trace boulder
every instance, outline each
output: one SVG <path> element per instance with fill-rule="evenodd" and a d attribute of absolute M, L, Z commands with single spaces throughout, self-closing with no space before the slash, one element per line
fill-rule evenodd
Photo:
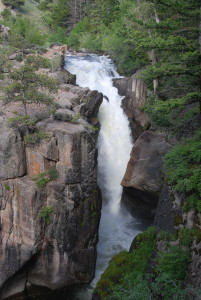
<path fill-rule="evenodd" d="M 170 149 L 171 145 L 167 142 L 165 134 L 157 132 L 150 131 L 146 131 L 142 133 L 133 146 L 131 154 L 124 177 L 121 183 L 123 187 L 131 187 L 140 190 L 148 192 L 155 195 L 159 195 L 161 191 L 163 185 L 162 168 L 162 163 L 164 154 Z"/>
<path fill-rule="evenodd" d="M 99 108 L 103 100 L 103 94 L 98 92 L 98 91 L 93 90 L 95 91 L 90 91 L 86 94 L 82 95 L 80 109 L 80 114 L 83 115 L 89 119 L 96 118 L 98 114 Z"/>
<path fill-rule="evenodd" d="M 122 200 L 123 202 L 131 212 L 135 216 L 145 217 L 148 219 L 153 220 L 158 202 L 158 199 L 163 186 L 163 172 L 162 168 L 163 156 L 168 150 L 171 146 L 166 140 L 166 136 L 161 133 L 149 131 L 146 131 L 140 135 L 140 136 L 134 144 L 124 177 L 121 183 L 123 187 L 123 193 Z"/>
<path fill-rule="evenodd" d="M 62 109 L 57 109 L 54 115 L 54 119 L 62 121 L 70 122 L 75 114 L 74 112 L 68 109 L 66 109 L 60 108 Z"/>
<path fill-rule="evenodd" d="M 5 26 L 6 25 L 0 24 L 0 35 L 7 38 L 9 36 L 10 32 L 10 28 Z"/>
<path fill-rule="evenodd" d="M 73 84 L 73 86 L 76 82 L 76 75 L 70 74 L 67 70 L 63 69 L 61 71 L 57 72 L 57 79 L 62 85 L 62 83 L 67 84 Z"/>

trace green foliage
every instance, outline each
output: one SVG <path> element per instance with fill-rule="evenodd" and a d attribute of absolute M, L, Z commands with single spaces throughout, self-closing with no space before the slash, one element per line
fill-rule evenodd
<path fill-rule="evenodd" d="M 201 145 L 200 141 L 201 137 L 201 133 L 199 130 L 194 137 L 186 140 L 172 148 L 165 156 L 164 164 L 166 172 L 167 180 L 173 187 L 175 191 L 184 192 L 188 195 L 187 199 L 186 208 L 189 209 L 194 208 L 201 213 L 201 163 Z"/>
<path fill-rule="evenodd" d="M 189 252 L 187 248 L 185 248 L 178 246 L 172 246 L 170 245 L 168 250 L 164 252 L 160 253 L 157 266 L 157 271 L 159 275 L 160 276 L 164 276 L 174 281 L 183 281 L 186 277 L 187 272 L 187 268 L 189 261 Z"/>
<path fill-rule="evenodd" d="M 148 232 L 139 235 L 137 243 L 135 245 L 133 252 L 129 254 L 125 252 L 123 256 L 119 255 L 123 263 L 119 265 L 120 273 L 116 272 L 119 275 L 118 280 L 113 280 L 114 276 L 111 272 L 111 278 L 104 273 L 99 282 L 95 291 L 101 296 L 101 299 L 114 300 L 120 300 L 124 299 L 133 300 L 162 299 L 167 300 L 172 299 L 179 300 L 188 299 L 190 300 L 192 293 L 188 293 L 193 290 L 192 288 L 184 285 L 186 277 L 189 260 L 189 251 L 193 236 L 192 230 L 184 229 L 180 229 L 179 234 L 180 244 L 176 246 L 172 245 L 167 242 L 167 249 L 159 253 L 156 259 L 152 259 L 151 263 L 152 271 L 151 275 L 146 275 L 147 262 L 148 262 L 152 253 L 156 250 L 155 245 L 155 238 L 153 229 L 149 229 Z M 170 241 L 176 237 L 171 234 L 163 231 L 157 235 L 157 240 L 162 238 L 165 241 Z M 106 272 L 109 274 L 113 258 Z M 201 294 L 198 291 L 193 291 L 193 293 Z M 123 267 L 122 273 L 120 272 Z"/>
<path fill-rule="evenodd" d="M 53 207 L 44 207 L 41 212 L 39 216 L 43 218 L 44 218 L 46 226 L 47 225 L 49 225 L 51 220 L 50 217 L 53 212 Z"/>
<path fill-rule="evenodd" d="M 80 113 L 76 113 L 78 114 L 74 114 L 71 119 L 70 122 L 73 123 L 77 123 L 78 119 L 81 117 Z"/>
<path fill-rule="evenodd" d="M 160 230 L 157 235 L 157 240 L 160 240 L 158 241 L 162 240 L 169 241 L 176 240 L 176 236 L 173 234 L 166 231 Z"/>
<path fill-rule="evenodd" d="M 34 126 L 37 120 L 33 117 L 31 117 L 27 115 L 24 116 L 20 115 L 19 116 L 13 117 L 8 119 L 8 127 L 13 127 L 11 128 L 21 126 L 27 126 L 31 127 Z"/>
<path fill-rule="evenodd" d="M 10 189 L 10 185 L 6 183 L 5 182 L 4 186 L 7 191 L 11 190 Z"/>
<path fill-rule="evenodd" d="M 48 42 L 52 43 L 63 44 L 68 44 L 68 40 L 66 36 L 66 33 L 65 29 L 64 29 L 60 27 L 56 27 L 51 33 L 48 38 Z"/>
<path fill-rule="evenodd" d="M 4 102 L 8 103 L 12 101 L 15 102 L 20 102 L 22 103 L 25 115 L 27 115 L 27 104 L 32 103 L 51 105 L 53 102 L 53 98 L 50 94 L 46 93 L 40 91 L 41 88 L 45 88 L 50 92 L 56 92 L 58 88 L 58 84 L 56 80 L 46 75 L 41 74 L 37 74 L 36 71 L 42 66 L 47 65 L 47 60 L 45 60 L 36 56 L 28 56 L 24 64 L 18 69 L 13 69 L 9 74 L 9 76 L 12 81 L 10 84 L 3 88 L 4 94 Z"/>
<path fill-rule="evenodd" d="M 27 145 L 31 145 L 39 143 L 41 140 L 49 138 L 49 136 L 48 132 L 44 132 L 40 131 L 38 132 L 34 132 L 36 133 L 26 135 L 24 139 L 24 140 Z"/>
<path fill-rule="evenodd" d="M 179 239 L 180 241 L 180 245 L 187 247 L 190 247 L 191 244 L 193 239 L 193 233 L 191 229 L 184 228 L 180 228 L 178 234 Z"/>
<path fill-rule="evenodd" d="M 97 284 L 95 291 L 97 293 L 101 296 L 101 299 L 109 299 L 107 298 L 111 293 L 111 299 L 113 299 L 113 293 L 116 293 L 116 289 L 121 289 L 128 290 L 132 281 L 132 283 L 141 279 L 146 269 L 148 261 L 155 248 L 154 229 L 150 227 L 147 231 L 139 235 L 136 239 L 136 246 L 133 252 L 129 253 L 125 251 L 123 251 L 113 257 L 108 267 L 102 275 L 100 280 Z"/>
<path fill-rule="evenodd" d="M 44 172 L 40 173 L 35 177 L 33 179 L 35 182 L 38 188 L 45 188 L 46 184 L 50 181 L 58 179 L 59 175 L 59 173 L 55 166 L 51 166 L 48 170 L 47 174 Z M 42 133 L 45 134 L 47 133 Z"/>
<path fill-rule="evenodd" d="M 69 11 L 68 0 L 57 0 L 57 3 L 52 6 L 52 15 L 51 13 L 52 23 L 53 27 L 64 27 L 64 29 L 67 25 L 67 23 L 69 15 Z"/>
<path fill-rule="evenodd" d="M 52 58 L 50 62 L 51 66 L 51 71 L 53 72 L 62 70 L 61 69 L 61 67 L 62 59 L 60 55 L 56 55 L 53 59 Z"/>
<path fill-rule="evenodd" d="M 43 16 L 44 20 L 48 26 L 52 28 L 57 30 L 57 28 L 62 28 L 66 29 L 70 13 L 69 6 L 69 1 L 67 0 L 58 0 L 56 1 L 42 0 L 39 5 L 39 9 L 44 12 Z"/>
<path fill-rule="evenodd" d="M 12 16 L 11 11 L 7 8 L 3 8 L 5 9 L 1 12 L 1 17 L 2 15 L 3 19 L 5 19 L 5 20 L 10 18 Z"/>
<path fill-rule="evenodd" d="M 9 61 L 8 59 L 9 55 L 13 52 L 12 51 L 10 47 L 6 45 L 2 45 L 2 47 L 0 47 L 0 76 L 1 76 L 0 78 L 2 79 L 4 78 L 4 74 L 5 74 L 9 73 L 10 69 L 11 71 L 12 65 Z"/>
<path fill-rule="evenodd" d="M 39 55 L 31 55 L 26 57 L 26 64 L 31 65 L 37 70 L 37 69 L 42 68 L 50 68 L 51 66 L 51 61 L 48 59 Z"/>
<path fill-rule="evenodd" d="M 82 48 L 92 51 L 96 51 L 100 49 L 100 45 L 101 45 L 99 38 L 96 34 L 90 33 L 87 33 L 83 34 L 80 38 L 80 48 Z"/>
<path fill-rule="evenodd" d="M 165 273 L 162 273 L 161 275 L 155 278 L 153 283 L 150 286 L 151 296 L 155 298 L 152 299 L 156 299 L 171 300 L 169 299 L 178 300 L 182 300 L 186 299 L 191 300 L 191 294 L 189 293 L 191 289 L 187 287 L 184 287 L 184 286 L 183 282 L 179 280 L 175 280 L 168 276 L 167 277 Z"/>
<path fill-rule="evenodd" d="M 51 166 L 53 167 L 50 167 L 48 171 L 48 175 L 50 180 L 54 180 L 58 179 L 59 175 L 59 173 L 55 166 Z"/>
<path fill-rule="evenodd" d="M 92 125 L 89 125 L 88 127 L 91 131 L 95 133 L 99 132 L 99 128 Z"/>
<path fill-rule="evenodd" d="M 42 33 L 40 28 L 32 21 L 28 18 L 18 16 L 10 22 L 9 21 L 8 25 L 11 29 L 10 44 L 14 47 L 22 49 L 25 49 L 34 45 L 38 45 L 40 46 L 44 45 L 44 44 L 46 40 L 46 36 Z"/>
<path fill-rule="evenodd" d="M 38 188 L 43 189 L 41 188 L 45 188 L 46 185 L 49 181 L 49 179 L 47 178 L 45 173 L 43 172 L 41 173 L 40 173 L 35 177 L 33 179 L 35 182 Z"/>
<path fill-rule="evenodd" d="M 11 6 L 13 8 L 19 8 L 19 7 L 24 5 L 25 1 L 26 0 L 2 0 L 3 4 L 6 6 Z"/>

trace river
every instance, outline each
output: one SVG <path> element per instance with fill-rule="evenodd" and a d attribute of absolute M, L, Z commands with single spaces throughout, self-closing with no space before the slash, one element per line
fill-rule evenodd
<path fill-rule="evenodd" d="M 76 75 L 76 83 L 82 87 L 88 87 L 92 90 L 97 90 L 106 96 L 100 108 L 98 117 L 101 125 L 101 127 L 97 143 L 98 155 L 98 184 L 101 190 L 103 201 L 103 205 L 99 231 L 99 242 L 97 248 L 98 255 L 97 256 L 96 273 L 94 279 L 89 286 L 76 291 L 75 295 L 72 299 L 87 300 L 91 298 L 92 291 L 112 256 L 122 250 L 128 250 L 133 239 L 136 235 L 144 229 L 144 225 L 138 220 L 132 217 L 121 205 L 122 188 L 120 184 L 126 169 L 132 147 L 131 135 L 128 120 L 121 107 L 122 98 L 118 93 L 117 89 L 113 85 L 112 79 L 120 76 L 117 72 L 115 66 L 110 58 L 106 56 L 99 56 L 94 54 L 67 55 L 66 59 L 65 68 L 71 73 Z"/>

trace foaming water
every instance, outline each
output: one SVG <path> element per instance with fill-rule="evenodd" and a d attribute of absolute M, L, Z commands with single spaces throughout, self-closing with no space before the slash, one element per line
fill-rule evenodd
<path fill-rule="evenodd" d="M 120 184 L 124 174 L 129 159 L 132 146 L 128 120 L 121 107 L 122 98 L 112 83 L 112 78 L 120 77 L 116 70 L 114 65 L 108 57 L 91 54 L 80 56 L 66 56 L 66 69 L 71 73 L 76 75 L 76 83 L 82 87 L 88 87 L 92 90 L 97 90 L 107 96 L 109 100 L 104 99 L 99 111 L 98 117 L 101 125 L 101 129 L 99 135 L 97 144 L 98 152 L 98 184 L 102 192 L 103 202 L 102 214 L 99 231 L 99 241 L 97 249 L 98 253 L 96 271 L 95 277 L 89 287 L 76 292 L 76 299 L 85 300 L 89 300 L 92 291 L 112 256 L 124 249 L 128 250 L 134 236 L 143 230 L 143 225 L 138 221 L 131 217 L 129 213 L 120 207 L 120 203 L 122 192 L 122 188 Z"/>

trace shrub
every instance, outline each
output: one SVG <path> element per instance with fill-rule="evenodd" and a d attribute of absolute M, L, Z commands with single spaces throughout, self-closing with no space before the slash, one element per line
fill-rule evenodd
<path fill-rule="evenodd" d="M 51 67 L 51 63 L 50 60 L 44 57 L 37 55 L 31 55 L 26 57 L 26 61 L 27 63 L 32 65 L 33 67 L 37 69 L 42 68 L 49 68 Z"/>
<path fill-rule="evenodd" d="M 9 191 L 10 189 L 10 185 L 6 183 L 4 185 L 5 189 Z"/>
<path fill-rule="evenodd" d="M 1 14 L 1 15 L 3 18 L 3 19 L 7 20 L 8 19 L 12 16 L 11 12 L 8 8 L 4 8 L 4 9 Z"/>
<path fill-rule="evenodd" d="M 24 49 L 33 45 L 37 45 L 41 46 L 45 44 L 47 37 L 43 34 L 38 26 L 28 18 L 23 18 L 18 16 L 14 19 L 12 23 L 11 22 L 8 24 L 11 29 L 11 34 L 10 41 L 12 46 L 22 49 Z"/>
<path fill-rule="evenodd" d="M 136 246 L 134 252 L 130 253 L 123 251 L 113 257 L 108 267 L 102 275 L 100 280 L 97 284 L 95 292 L 101 296 L 101 299 L 122 299 L 127 298 L 128 294 L 124 294 L 125 296 L 124 298 L 121 292 L 119 298 L 116 298 L 117 292 L 124 290 L 128 291 L 132 281 L 132 285 L 136 280 L 141 280 L 144 273 L 146 269 L 148 261 L 151 255 L 155 249 L 155 245 L 154 230 L 151 226 L 147 231 L 143 233 L 136 237 Z M 141 300 L 144 298 L 138 298 Z"/>
<path fill-rule="evenodd" d="M 186 276 L 187 268 L 189 261 L 189 250 L 180 246 L 171 246 L 170 244 L 168 251 L 160 253 L 160 255 L 158 260 L 157 271 L 161 277 L 161 274 L 165 275 L 167 279 L 168 278 L 174 281 L 176 281 L 180 280 L 180 281 L 184 280 Z"/>
<path fill-rule="evenodd" d="M 8 123 L 8 127 L 12 127 L 25 126 L 23 125 L 28 126 L 34 126 L 36 122 L 36 119 L 27 115 L 20 115 L 15 117 L 9 118 Z"/>
<path fill-rule="evenodd" d="M 50 36 L 49 35 L 48 42 L 52 43 L 67 44 L 67 40 L 66 33 L 64 29 L 60 27 L 59 27 L 54 31 L 53 32 Z"/>
<path fill-rule="evenodd" d="M 61 67 L 62 60 L 60 55 L 56 55 L 50 62 L 51 67 L 51 71 L 53 72 L 56 71 L 60 71 Z"/>
<path fill-rule="evenodd" d="M 84 48 L 91 51 L 95 51 L 99 50 L 101 46 L 101 42 L 99 38 L 96 34 L 90 33 L 84 33 L 80 38 L 80 48 Z"/>
<path fill-rule="evenodd" d="M 51 166 L 53 167 L 50 167 L 48 171 L 48 175 L 50 180 L 55 180 L 59 177 L 59 173 L 55 166 Z"/>
<path fill-rule="evenodd" d="M 92 125 L 89 125 L 88 127 L 91 131 L 95 133 L 98 132 L 99 132 L 99 128 Z"/>
<path fill-rule="evenodd" d="M 77 123 L 78 119 L 81 117 L 80 113 L 78 113 L 74 115 L 73 116 L 70 121 L 72 123 Z"/>
<path fill-rule="evenodd" d="M 35 177 L 33 179 L 35 182 L 38 188 L 42 189 L 43 188 L 44 188 L 49 181 L 49 179 L 47 178 L 45 173 L 43 172 L 41 173 L 40 173 Z"/>
<path fill-rule="evenodd" d="M 173 147 L 165 156 L 164 164 L 166 173 L 167 180 L 173 187 L 175 191 L 184 192 L 187 194 L 187 199 L 184 207 L 188 210 L 194 208 L 199 212 L 201 212 L 201 158 L 201 149 L 200 147 L 201 131 L 198 131 L 193 138 L 186 139 L 185 141 Z"/>
<path fill-rule="evenodd" d="M 34 134 L 29 134 L 25 136 L 24 140 L 27 145 L 32 145 L 38 143 L 43 139 L 45 139 L 49 138 L 49 134 L 46 132 L 42 132 L 41 130 L 40 132 L 32 133 Z"/>
<path fill-rule="evenodd" d="M 50 223 L 50 217 L 53 212 L 53 207 L 44 207 L 41 212 L 39 216 L 43 218 L 44 218 L 46 226 L 47 225 L 51 224 Z"/>

